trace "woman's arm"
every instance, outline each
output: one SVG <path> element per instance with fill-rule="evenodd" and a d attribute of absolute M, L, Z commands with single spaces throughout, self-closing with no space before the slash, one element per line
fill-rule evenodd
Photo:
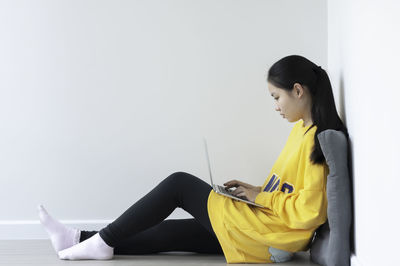
<path fill-rule="evenodd" d="M 327 172 L 326 171 L 326 165 L 306 163 L 303 175 L 296 178 L 302 178 L 303 185 L 290 193 L 283 192 L 280 190 L 276 190 L 272 192 L 262 191 L 256 197 L 254 202 L 272 210 L 288 227 L 296 229 L 308 229 L 313 228 L 323 223 L 327 219 L 327 214 L 326 181 Z"/>
<path fill-rule="evenodd" d="M 306 230 L 317 226 L 325 222 L 327 215 L 327 205 L 326 196 L 323 190 L 309 190 L 303 189 L 298 192 L 288 194 L 281 191 L 265 192 L 260 192 L 256 197 L 254 202 L 272 210 L 276 216 L 277 216 L 289 227 L 295 229 L 304 229 Z"/>

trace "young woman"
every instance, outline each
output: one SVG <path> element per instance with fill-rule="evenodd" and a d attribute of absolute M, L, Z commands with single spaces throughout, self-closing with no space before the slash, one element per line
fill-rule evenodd
<path fill-rule="evenodd" d="M 264 208 L 254 206 L 214 193 L 210 185 L 197 177 L 185 172 L 176 172 L 166 178 L 152 190 L 128 209 L 114 221 L 99 231 L 83 231 L 65 226 L 51 217 L 40 204 L 39 209 L 39 217 L 47 232 L 60 259 L 76 260 L 85 259 L 103 260 L 112 258 L 114 254 L 133 255 L 172 251 L 186 251 L 202 253 L 224 254 L 227 263 L 264 263 L 279 262 L 290 259 L 292 252 L 307 250 L 315 230 L 327 220 L 326 179 L 329 171 L 318 141 L 317 134 L 326 129 L 340 130 L 348 137 L 347 130 L 337 113 L 331 86 L 327 73 L 323 69 L 304 57 L 296 55 L 291 55 L 280 59 L 269 69 L 267 78 L 269 91 L 276 102 L 275 110 L 290 122 L 296 122 L 283 149 L 262 186 L 254 186 L 236 180 L 232 180 L 224 184 L 227 188 L 235 187 L 234 194 L 264 206 Z M 182 208 L 192 215 L 193 219 L 165 220 L 176 207 Z"/>

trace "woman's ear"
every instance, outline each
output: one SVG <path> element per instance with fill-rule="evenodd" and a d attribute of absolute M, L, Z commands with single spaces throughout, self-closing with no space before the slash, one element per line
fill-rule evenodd
<path fill-rule="evenodd" d="M 294 92 L 296 97 L 299 98 L 304 94 L 304 89 L 299 83 L 295 83 L 294 86 Z"/>

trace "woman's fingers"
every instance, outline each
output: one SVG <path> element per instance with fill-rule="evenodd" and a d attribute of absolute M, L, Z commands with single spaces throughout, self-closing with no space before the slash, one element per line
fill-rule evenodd
<path fill-rule="evenodd" d="M 255 201 L 255 197 L 261 192 L 257 191 L 257 193 L 254 193 L 251 188 L 249 188 L 242 186 L 240 186 L 232 192 L 233 195 L 242 199 L 247 200 L 254 202 Z"/>
<path fill-rule="evenodd" d="M 239 194 L 244 192 L 244 188 L 241 186 L 239 186 L 239 187 L 235 189 L 232 193 L 236 196 L 240 195 Z"/>
<path fill-rule="evenodd" d="M 242 182 L 238 180 L 233 180 L 229 181 L 223 184 L 226 186 L 231 187 L 236 187 L 240 186 L 248 188 L 249 188 L 253 187 L 249 184 Z"/>
<path fill-rule="evenodd" d="M 238 182 L 236 181 L 238 180 L 231 180 L 226 182 L 225 181 L 224 185 L 231 185 Z"/>
<path fill-rule="evenodd" d="M 241 186 L 240 186 L 235 190 L 233 191 L 233 195 L 243 199 L 248 200 L 247 193 L 247 189 L 245 187 Z"/>
<path fill-rule="evenodd" d="M 225 186 L 227 187 L 225 188 L 237 187 L 238 185 L 237 180 L 232 180 L 230 181 L 229 181 L 223 184 Z"/>
<path fill-rule="evenodd" d="M 236 196 L 243 199 L 247 199 L 247 197 L 245 193 L 246 192 L 242 192 L 237 195 Z"/>

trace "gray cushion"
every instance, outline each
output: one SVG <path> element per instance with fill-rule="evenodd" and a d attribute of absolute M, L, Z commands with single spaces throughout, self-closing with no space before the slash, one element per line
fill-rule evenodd
<path fill-rule="evenodd" d="M 320 132 L 317 136 L 319 141 L 329 169 L 329 173 L 327 179 L 327 200 L 328 198 L 327 222 L 318 228 L 310 247 L 310 253 L 312 261 L 321 265 L 334 266 L 348 266 L 350 263 L 350 240 L 351 218 L 351 207 L 350 184 L 347 153 L 348 143 L 346 138 L 343 132 L 331 129 Z"/>

